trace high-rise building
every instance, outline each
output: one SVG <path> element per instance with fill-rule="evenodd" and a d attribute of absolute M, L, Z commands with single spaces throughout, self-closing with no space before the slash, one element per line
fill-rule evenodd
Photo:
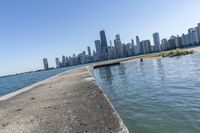
<path fill-rule="evenodd" d="M 131 50 L 131 55 L 135 55 L 135 48 L 134 43 L 134 39 L 132 39 L 131 42 L 132 47 Z"/>
<path fill-rule="evenodd" d="M 96 57 L 97 61 L 101 60 L 101 44 L 100 40 L 96 40 L 95 43 L 96 53 L 97 59 Z"/>
<path fill-rule="evenodd" d="M 145 40 L 140 42 L 140 46 L 142 50 L 142 54 L 146 54 L 151 52 L 151 44 L 150 40 Z"/>
<path fill-rule="evenodd" d="M 161 50 L 160 47 L 160 40 L 159 33 L 157 32 L 153 34 L 154 46 L 154 48 L 155 52 L 159 52 Z"/>
<path fill-rule="evenodd" d="M 102 60 L 106 60 L 108 55 L 108 47 L 106 37 L 105 32 L 103 29 L 101 32 L 100 30 L 100 34 L 101 46 L 101 58 Z"/>
<path fill-rule="evenodd" d="M 182 43 L 184 47 L 191 45 L 190 40 L 190 35 L 188 34 L 183 34 L 182 37 Z"/>
<path fill-rule="evenodd" d="M 121 58 L 124 57 L 124 53 L 123 48 L 120 37 L 119 33 L 118 35 L 117 33 L 116 38 L 114 41 L 115 49 L 117 58 Z"/>
<path fill-rule="evenodd" d="M 108 59 L 114 59 L 115 58 L 115 54 L 114 47 L 112 45 L 112 41 L 110 41 L 110 46 L 108 46 Z"/>
<path fill-rule="evenodd" d="M 61 62 L 60 64 L 59 58 L 54 59 L 56 60 L 56 68 L 60 68 L 61 66 Z"/>
<path fill-rule="evenodd" d="M 91 50 L 89 46 L 87 48 L 88 52 L 88 55 L 91 56 Z"/>
<path fill-rule="evenodd" d="M 140 46 L 140 40 L 138 36 L 136 36 L 136 48 L 135 53 L 137 54 L 141 54 L 142 50 Z"/>
<path fill-rule="evenodd" d="M 198 28 L 190 28 L 189 30 L 188 28 L 188 33 L 190 37 L 190 44 L 193 44 L 191 45 L 199 43 L 199 39 L 197 38 L 199 38 L 198 33 Z"/>
<path fill-rule="evenodd" d="M 176 48 L 182 48 L 183 47 L 182 38 L 178 36 L 177 36 L 175 40 Z"/>
<path fill-rule="evenodd" d="M 167 44 L 168 46 L 168 42 L 166 38 L 165 38 L 161 40 L 161 49 L 162 51 L 166 51 L 168 49 Z"/>
<path fill-rule="evenodd" d="M 198 31 L 199 41 L 200 43 L 200 23 L 198 23 Z"/>
<path fill-rule="evenodd" d="M 49 69 L 48 62 L 47 58 L 45 58 L 43 59 L 44 69 L 47 70 Z"/>
<path fill-rule="evenodd" d="M 86 63 L 86 52 L 84 50 L 81 54 L 81 60 L 82 64 Z"/>
<path fill-rule="evenodd" d="M 195 44 L 198 44 L 200 42 L 199 33 L 199 27 L 197 27 L 199 26 L 195 27 L 195 34 L 194 32 L 195 40 Z"/>
<path fill-rule="evenodd" d="M 62 67 L 65 67 L 66 65 L 66 57 L 64 56 L 62 56 Z"/>
<path fill-rule="evenodd" d="M 169 40 L 168 41 L 168 50 L 176 49 L 176 44 L 175 39 L 176 41 L 176 36 L 171 36 Z"/>

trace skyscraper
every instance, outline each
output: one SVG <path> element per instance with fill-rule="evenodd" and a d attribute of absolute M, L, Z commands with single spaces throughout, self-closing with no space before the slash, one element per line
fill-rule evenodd
<path fill-rule="evenodd" d="M 117 58 L 125 57 L 124 56 L 123 47 L 121 41 L 119 33 L 118 35 L 117 33 L 116 38 L 114 41 L 116 53 Z"/>
<path fill-rule="evenodd" d="M 101 60 L 101 44 L 100 40 L 96 40 L 95 42 L 95 46 L 96 50 L 97 60 Z"/>
<path fill-rule="evenodd" d="M 179 36 L 177 36 L 175 40 L 176 48 L 182 48 L 183 47 L 182 38 Z"/>
<path fill-rule="evenodd" d="M 56 60 L 56 68 L 60 68 L 61 66 L 61 62 L 60 64 L 59 58 L 54 59 Z"/>
<path fill-rule="evenodd" d="M 190 42 L 193 46 L 193 44 L 197 44 L 199 41 L 198 30 L 197 26 L 196 28 L 192 28 L 188 29 L 188 33 L 190 36 Z"/>
<path fill-rule="evenodd" d="M 167 49 L 167 44 L 168 42 L 166 38 L 165 38 L 161 40 L 161 49 L 162 51 L 166 51 Z"/>
<path fill-rule="evenodd" d="M 160 45 L 160 40 L 159 33 L 157 32 L 153 34 L 154 46 L 154 52 L 159 52 L 161 50 Z"/>
<path fill-rule="evenodd" d="M 198 29 L 199 41 L 200 43 L 200 23 L 198 23 Z"/>
<path fill-rule="evenodd" d="M 136 52 L 134 53 L 139 54 L 141 53 L 140 43 L 140 40 L 138 36 L 136 36 Z"/>
<path fill-rule="evenodd" d="M 102 60 L 106 60 L 108 55 L 108 47 L 106 37 L 105 32 L 103 29 L 101 32 L 100 30 L 100 34 L 101 46 L 101 58 Z"/>
<path fill-rule="evenodd" d="M 142 50 L 142 52 L 140 53 L 145 54 L 152 52 L 151 51 L 151 44 L 150 40 L 145 40 L 140 42 L 140 46 Z"/>
<path fill-rule="evenodd" d="M 63 54 L 62 59 L 62 67 L 65 67 L 66 65 L 66 58 Z"/>
<path fill-rule="evenodd" d="M 47 58 L 45 58 L 43 59 L 44 69 L 47 70 L 49 69 L 48 62 Z"/>
<path fill-rule="evenodd" d="M 89 46 L 87 48 L 88 52 L 88 55 L 91 56 L 91 50 Z"/>
<path fill-rule="evenodd" d="M 190 35 L 188 34 L 182 34 L 182 42 L 184 47 L 191 45 L 190 44 Z"/>
<path fill-rule="evenodd" d="M 175 40 L 176 40 L 176 36 L 171 36 L 169 40 L 168 41 L 168 50 L 176 49 L 176 45 Z"/>

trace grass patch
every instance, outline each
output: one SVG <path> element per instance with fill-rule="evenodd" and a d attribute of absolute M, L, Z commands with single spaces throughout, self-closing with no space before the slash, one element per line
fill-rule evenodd
<path fill-rule="evenodd" d="M 185 55 L 189 54 L 193 54 L 193 50 L 186 50 L 176 49 L 178 50 L 173 50 L 165 52 L 155 53 L 147 55 L 146 55 L 142 58 L 148 58 L 163 57 L 171 57 Z"/>

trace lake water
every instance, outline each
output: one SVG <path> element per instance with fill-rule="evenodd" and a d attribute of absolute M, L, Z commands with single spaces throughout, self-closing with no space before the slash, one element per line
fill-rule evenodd
<path fill-rule="evenodd" d="M 178 57 L 168 58 L 164 58 L 146 59 L 142 62 L 136 61 L 122 64 L 118 66 L 105 67 L 101 68 L 95 69 L 93 74 L 100 85 L 116 109 L 131 133 L 193 133 L 200 133 L 200 53 L 195 53 L 195 54 Z"/>
<path fill-rule="evenodd" d="M 0 78 L 0 96 L 2 96 L 9 93 L 13 92 L 22 88 L 26 87 L 43 80 L 58 74 L 68 70 L 70 70 L 74 68 L 81 67 L 79 66 L 74 66 L 72 67 L 67 67 L 58 69 L 54 69 L 45 71 L 36 72 L 28 73 L 24 73 L 24 74 Z"/>

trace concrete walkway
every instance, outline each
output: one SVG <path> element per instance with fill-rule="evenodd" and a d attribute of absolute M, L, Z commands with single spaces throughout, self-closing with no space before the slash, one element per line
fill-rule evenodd
<path fill-rule="evenodd" d="M 62 74 L 56 77 L 50 79 L 38 85 L 27 91 L 20 94 L 9 99 L 4 101 L 0 101 L 0 133 L 43 133 L 82 133 L 86 132 L 93 133 L 102 133 L 109 132 L 118 133 L 116 132 L 128 133 L 127 129 L 124 125 L 122 121 L 115 110 L 96 83 L 94 79 L 89 72 L 87 68 L 79 68 Z"/>

